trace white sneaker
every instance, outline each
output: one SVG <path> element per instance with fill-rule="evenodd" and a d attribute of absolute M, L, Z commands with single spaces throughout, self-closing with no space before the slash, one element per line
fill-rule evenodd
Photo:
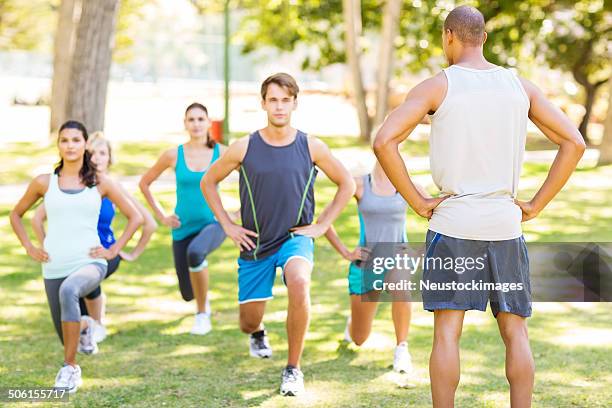
<path fill-rule="evenodd" d="M 82 385 L 81 369 L 78 365 L 74 367 L 70 365 L 66 365 L 61 368 L 56 376 L 54 388 L 60 388 L 67 389 L 70 394 L 77 392 L 78 387 Z"/>
<path fill-rule="evenodd" d="M 205 335 L 212 330 L 212 326 L 210 318 L 207 313 L 199 313 L 195 315 L 194 324 L 192 328 L 190 333 L 196 335 Z"/>
<path fill-rule="evenodd" d="M 396 346 L 394 353 L 393 370 L 399 373 L 405 373 L 407 374 L 411 372 L 413 367 L 412 366 L 411 356 L 409 352 L 407 342 L 403 342 Z"/>
<path fill-rule="evenodd" d="M 263 336 L 255 337 L 251 334 L 249 338 L 250 352 L 250 356 L 258 358 L 270 358 L 272 355 L 272 350 L 268 338 L 267 334 L 264 330 Z"/>
<path fill-rule="evenodd" d="M 298 368 L 294 367 L 286 367 L 283 371 L 281 377 L 280 394 L 284 396 L 297 396 L 304 393 L 304 387 L 303 374 Z"/>
<path fill-rule="evenodd" d="M 348 343 L 352 343 L 352 339 L 350 335 L 350 331 L 349 329 L 351 321 L 351 317 L 349 316 L 347 319 L 346 325 L 345 327 L 344 336 L 343 340 Z"/>
<path fill-rule="evenodd" d="M 93 329 L 92 336 L 95 342 L 98 343 L 104 341 L 107 335 L 106 328 L 103 324 L 97 321 L 92 319 L 93 321 Z"/>
<path fill-rule="evenodd" d="M 84 354 L 91 355 L 98 353 L 98 347 L 96 342 L 93 337 L 93 332 L 94 320 L 88 316 L 83 316 L 82 319 L 86 320 L 88 325 L 85 329 L 81 331 L 78 348 L 77 351 Z"/>

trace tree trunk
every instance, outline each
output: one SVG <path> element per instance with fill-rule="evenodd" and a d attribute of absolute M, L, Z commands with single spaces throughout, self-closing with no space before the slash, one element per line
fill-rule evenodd
<path fill-rule="evenodd" d="M 383 18 L 378 70 L 377 75 L 377 89 L 376 110 L 374 122 L 374 127 L 380 125 L 384 120 L 388 110 L 389 83 L 392 75 L 394 56 L 394 40 L 397 35 L 399 28 L 402 0 L 387 0 L 383 12 Z"/>
<path fill-rule="evenodd" d="M 592 109 L 597 91 L 600 86 L 606 83 L 608 79 L 598 81 L 594 83 L 590 82 L 589 78 L 585 70 L 585 68 L 591 58 L 592 50 L 592 40 L 584 47 L 584 51 L 582 56 L 572 69 L 573 78 L 584 88 L 586 94 L 584 103 L 585 113 L 579 126 L 579 130 L 587 145 L 591 144 L 588 134 L 588 122 L 589 124 Z"/>
<path fill-rule="evenodd" d="M 77 31 L 77 35 L 72 63 L 66 114 L 69 119 L 82 121 L 90 132 L 103 130 L 107 90 L 111 64 L 113 34 L 115 30 L 119 0 L 83 0 L 81 16 Z"/>
<path fill-rule="evenodd" d="M 62 0 L 60 6 L 58 13 L 58 20 L 54 42 L 54 48 L 53 71 L 50 112 L 50 135 L 54 134 L 65 120 L 66 116 L 66 104 L 70 74 L 70 70 L 74 46 L 75 28 L 75 13 L 77 4 L 77 0 Z"/>
<path fill-rule="evenodd" d="M 599 150 L 600 154 L 597 165 L 599 166 L 604 165 L 612 164 L 612 82 L 611 80 L 608 87 L 609 97 L 609 102 L 608 106 L 607 113 L 604 125 L 604 133 Z"/>
<path fill-rule="evenodd" d="M 360 126 L 360 136 L 362 140 L 369 141 L 370 137 L 370 119 L 368 113 L 366 102 L 366 95 L 363 84 L 360 63 L 360 52 L 358 43 L 358 39 L 361 34 L 362 25 L 361 20 L 361 7 L 360 0 L 343 0 L 343 11 L 345 23 L 345 42 L 347 53 L 347 60 L 351 75 L 354 91 L 354 101 L 358 114 Z"/>
<path fill-rule="evenodd" d="M 597 88 L 591 84 L 584 86 L 586 95 L 584 105 L 585 113 L 581 121 L 579 126 L 579 130 L 584 139 L 585 143 L 590 144 L 590 140 L 588 137 L 588 126 Z"/>

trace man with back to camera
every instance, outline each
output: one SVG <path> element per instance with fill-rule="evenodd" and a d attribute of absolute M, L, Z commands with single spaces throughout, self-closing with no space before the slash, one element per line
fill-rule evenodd
<path fill-rule="evenodd" d="M 416 212 L 430 220 L 426 241 L 426 258 L 455 258 L 484 253 L 487 260 L 479 276 L 486 282 L 513 282 L 522 284 L 523 290 L 507 292 L 495 291 L 488 293 L 465 291 L 447 298 L 435 291 L 423 291 L 424 309 L 434 312 L 434 337 L 430 363 L 431 392 L 434 407 L 452 407 L 459 380 L 459 343 L 465 310 L 485 310 L 489 300 L 506 348 L 506 376 L 510 385 L 511 407 L 531 407 L 534 376 L 534 362 L 529 344 L 526 320 L 531 314 L 531 300 L 527 251 L 520 224 L 537 216 L 562 188 L 576 167 L 585 149 L 585 143 L 576 128 L 562 112 L 550 103 L 535 85 L 506 69 L 488 62 L 483 55 L 483 46 L 487 37 L 483 15 L 474 7 L 462 6 L 452 10 L 444 22 L 443 48 L 450 67 L 412 88 L 403 104 L 389 115 L 376 136 L 374 150 L 385 171 L 397 189 Z M 524 150 L 528 118 L 560 148 L 545 181 L 532 199 L 525 202 L 516 200 Z M 425 198 L 415 189 L 397 147 L 426 114 L 431 115 L 430 158 L 432 176 L 442 195 L 436 198 Z M 464 279 L 458 272 L 426 267 L 422 279 L 439 283 Z"/>

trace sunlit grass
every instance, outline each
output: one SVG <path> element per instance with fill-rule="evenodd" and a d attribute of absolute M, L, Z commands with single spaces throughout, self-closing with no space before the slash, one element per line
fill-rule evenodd
<path fill-rule="evenodd" d="M 275 353 L 270 361 L 254 360 L 248 356 L 247 339 L 238 329 L 236 266 L 237 250 L 227 241 L 210 258 L 210 284 L 214 331 L 205 337 L 189 336 L 194 305 L 180 300 L 171 255 L 169 230 L 163 227 L 158 230 L 145 254 L 134 264 L 123 263 L 118 272 L 102 285 L 108 297 L 108 339 L 100 345 L 100 354 L 91 357 L 79 356 L 85 383 L 70 404 L 76 406 L 182 406 L 204 407 L 251 406 L 274 407 L 305 406 L 330 407 L 431 407 L 427 366 L 431 344 L 433 323 L 431 314 L 423 311 L 421 304 L 415 304 L 410 343 L 416 374 L 405 385 L 389 374 L 394 340 L 389 304 L 380 304 L 372 336 L 361 348 L 339 346 L 349 309 L 346 282 L 347 265 L 323 238 L 316 242 L 312 289 L 312 319 L 303 360 L 308 395 L 292 401 L 278 396 L 278 386 L 287 351 L 285 328 L 287 291 L 278 281 L 274 291 L 275 299 L 268 304 L 265 321 Z M 557 407 L 612 407 L 610 355 L 612 351 L 611 308 L 609 304 L 535 303 L 533 317 L 529 320 L 530 336 L 537 367 L 534 406 Z M 49 317 L 39 266 L 25 256 L 7 222 L 9 206 L 0 206 L 0 386 L 49 387 L 62 361 L 62 350 Z M 528 241 L 612 241 L 610 204 L 612 200 L 612 166 L 578 171 L 555 201 L 537 219 L 523 225 Z M 508 388 L 504 373 L 504 348 L 491 313 L 468 312 L 461 341 L 462 379 L 457 395 L 457 407 L 508 407 Z M 355 204 L 351 202 L 334 225 L 349 247 L 358 241 L 358 221 Z M 546 166 L 527 164 L 521 182 L 521 198 L 529 199 L 546 176 Z M 408 233 L 410 241 L 423 241 L 428 222 L 410 213 L 408 217 Z M 318 213 L 331 199 L 334 189 L 329 181 L 317 181 Z M 143 164 L 155 158 L 159 147 L 118 153 L 140 157 Z M 168 191 L 158 195 L 168 211 L 174 204 L 174 192 Z M 222 191 L 226 198 L 237 198 L 236 184 L 228 184 Z M 125 221 L 119 216 L 116 228 L 120 230 Z"/>

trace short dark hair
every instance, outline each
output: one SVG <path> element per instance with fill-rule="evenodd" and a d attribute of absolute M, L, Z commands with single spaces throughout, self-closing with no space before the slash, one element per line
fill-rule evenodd
<path fill-rule="evenodd" d="M 485 25 L 484 17 L 480 11 L 473 7 L 464 5 L 453 9 L 446 18 L 444 24 L 444 30 L 450 30 L 463 43 L 467 45 L 476 46 L 482 45 L 484 41 Z"/>
<path fill-rule="evenodd" d="M 299 88 L 294 78 L 290 75 L 286 73 L 277 73 L 266 78 L 263 82 L 261 86 L 261 96 L 263 100 L 265 100 L 268 88 L 269 85 L 273 83 L 283 88 L 292 96 L 296 99 L 299 92 Z"/>

